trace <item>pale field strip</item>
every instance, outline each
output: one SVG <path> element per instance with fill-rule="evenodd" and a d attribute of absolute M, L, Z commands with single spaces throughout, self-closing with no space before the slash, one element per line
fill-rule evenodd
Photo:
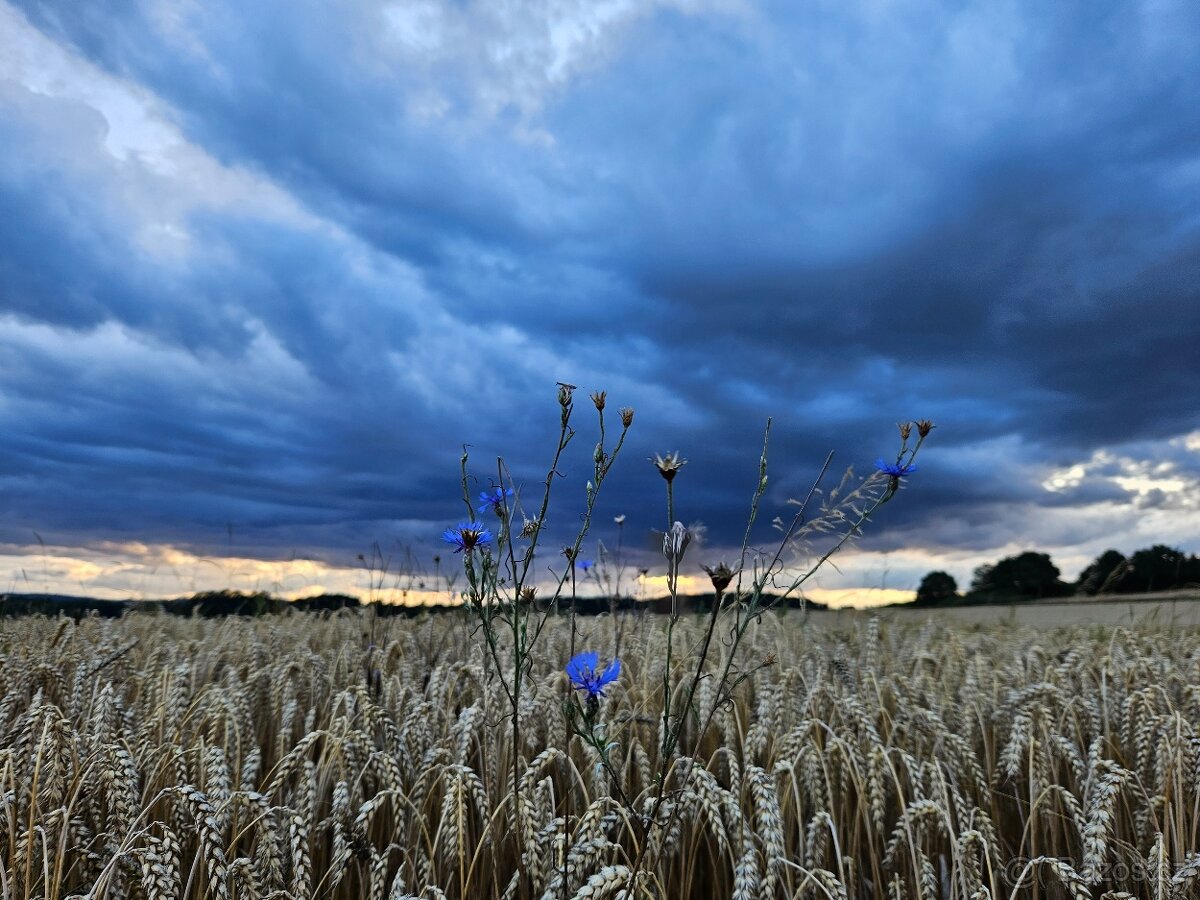
<path fill-rule="evenodd" d="M 941 609 L 924 609 L 899 606 L 868 609 L 844 608 L 811 614 L 809 621 L 820 627 L 851 627 L 854 622 L 877 616 L 887 622 L 914 624 L 927 621 L 965 625 L 1014 625 L 1035 628 L 1053 628 L 1082 625 L 1132 626 L 1147 625 L 1200 627 L 1200 590 L 1182 590 L 1125 596 L 1116 595 L 1008 603 L 983 606 L 964 606 Z"/>

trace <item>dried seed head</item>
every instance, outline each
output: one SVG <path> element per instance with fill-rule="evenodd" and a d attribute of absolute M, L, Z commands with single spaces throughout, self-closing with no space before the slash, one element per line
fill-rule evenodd
<path fill-rule="evenodd" d="M 920 438 L 925 438 L 935 426 L 930 420 L 927 419 L 917 420 L 916 425 L 918 432 Z"/>
<path fill-rule="evenodd" d="M 537 534 L 540 527 L 540 521 L 536 518 L 524 520 L 520 534 L 522 539 L 531 539 Z"/>
<path fill-rule="evenodd" d="M 606 397 L 606 391 L 596 391 L 590 395 L 593 403 L 598 411 L 603 411 L 605 407 Z"/>
<path fill-rule="evenodd" d="M 520 601 L 526 603 L 532 603 L 535 601 L 537 591 L 536 587 L 525 587 L 521 589 L 519 597 Z"/>
<path fill-rule="evenodd" d="M 897 423 L 900 435 L 903 441 L 907 441 L 911 434 L 912 426 L 912 422 L 904 422 L 900 423 Z"/>
<path fill-rule="evenodd" d="M 634 416 L 634 412 L 633 408 L 628 407 L 624 407 L 619 410 L 619 414 L 622 422 L 623 427 L 627 428 L 631 426 Z"/>
<path fill-rule="evenodd" d="M 682 466 L 686 464 L 687 460 L 680 457 L 679 453 L 675 451 L 664 456 L 657 454 L 651 460 L 657 468 L 664 479 L 669 482 L 673 481 L 674 477 Z"/>
<path fill-rule="evenodd" d="M 709 576 L 713 586 L 718 596 L 724 593 L 733 579 L 737 572 L 729 567 L 724 561 L 713 567 L 701 566 Z"/>

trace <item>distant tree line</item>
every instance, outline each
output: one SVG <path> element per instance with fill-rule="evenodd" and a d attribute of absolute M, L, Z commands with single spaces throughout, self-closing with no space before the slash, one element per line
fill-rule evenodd
<path fill-rule="evenodd" d="M 1200 557 L 1186 554 L 1175 548 L 1160 544 L 1134 552 L 1129 558 L 1115 550 L 1106 550 L 1082 571 L 1076 583 L 1064 582 L 1048 554 L 1029 551 L 978 567 L 965 594 L 960 594 L 956 580 L 945 571 L 932 571 L 924 577 L 918 588 L 914 605 L 925 607 L 998 603 L 1080 595 L 1132 594 L 1200 587 Z"/>
<path fill-rule="evenodd" d="M 329 611 L 360 606 L 359 598 L 342 594 L 327 594 L 291 601 L 285 600 L 264 592 L 249 592 L 223 590 L 200 592 L 187 597 L 165 600 L 110 600 L 55 594 L 0 594 L 0 615 L 66 615 L 77 618 L 92 615 L 114 619 L 133 609 L 172 615 L 210 617 L 233 615 L 259 615 L 291 609 L 311 611 Z"/>
<path fill-rule="evenodd" d="M 0 594 L 0 615 L 65 615 L 77 618 L 93 615 L 114 618 L 135 610 L 191 617 L 254 616 L 290 611 L 327 612 L 372 606 L 380 616 L 415 616 L 425 613 L 447 612 L 462 609 L 461 604 L 442 604 L 414 606 L 386 603 L 371 604 L 348 594 L 325 594 L 290 601 L 264 592 L 221 590 L 200 592 L 187 597 L 168 600 L 108 600 L 52 594 Z M 671 605 L 669 597 L 639 601 L 629 597 L 617 599 L 590 596 L 574 599 L 560 598 L 559 607 L 562 612 L 573 608 L 577 614 L 587 616 L 617 611 L 630 612 L 670 612 Z M 825 606 L 814 601 L 792 597 L 784 600 L 764 598 L 774 609 L 793 609 L 826 610 Z M 711 609 L 715 595 L 711 593 L 679 598 L 683 607 L 693 612 L 702 613 Z"/>

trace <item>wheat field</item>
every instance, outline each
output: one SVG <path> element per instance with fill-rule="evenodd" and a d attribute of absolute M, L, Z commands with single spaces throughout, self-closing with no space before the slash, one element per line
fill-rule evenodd
<path fill-rule="evenodd" d="M 763 615 L 740 649 L 758 670 L 721 704 L 704 678 L 667 774 L 658 822 L 644 820 L 659 768 L 662 691 L 695 658 L 677 652 L 678 673 L 663 673 L 664 625 L 653 615 L 579 620 L 578 644 L 609 653 L 619 639 L 623 672 L 599 711 L 611 743 L 612 772 L 565 724 L 569 626 L 550 621 L 520 710 L 515 791 L 511 723 L 467 617 L 381 618 L 350 612 L 207 620 L 134 613 L 118 620 L 8 619 L 0 622 L 0 895 L 4 898 L 587 898 L 897 898 L 1190 896 L 1200 863 L 1197 720 L 1200 716 L 1200 647 L 1195 630 L 1089 628 L 1042 631 L 898 625 L 864 617 L 848 629 L 827 628 L 803 614 Z M 698 641 L 702 623 L 684 618 L 676 630 L 677 647 Z M 635 856 L 645 859 L 631 885 Z"/>

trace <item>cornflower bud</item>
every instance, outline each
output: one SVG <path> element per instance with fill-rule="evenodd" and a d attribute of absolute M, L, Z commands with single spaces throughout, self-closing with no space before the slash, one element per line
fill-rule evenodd
<path fill-rule="evenodd" d="M 663 551 L 668 560 L 677 566 L 682 559 L 684 553 L 692 538 L 691 532 L 680 522 L 676 521 L 670 530 L 664 534 Z"/>

